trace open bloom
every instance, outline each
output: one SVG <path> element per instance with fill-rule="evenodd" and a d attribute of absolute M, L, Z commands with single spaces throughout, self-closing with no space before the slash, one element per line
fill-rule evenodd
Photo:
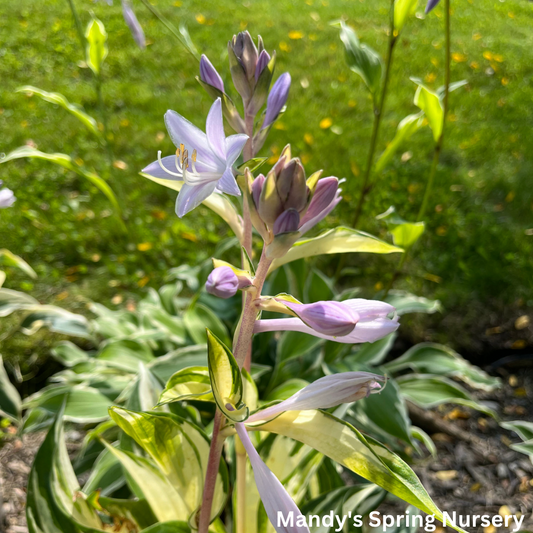
<path fill-rule="evenodd" d="M 349 334 L 339 335 L 334 335 L 323 332 L 334 324 L 336 319 L 332 321 L 325 312 L 322 324 L 316 324 L 321 321 L 319 317 L 314 317 L 311 321 L 309 318 L 310 314 L 303 313 L 301 309 L 297 309 L 299 317 L 278 319 L 262 319 L 255 322 L 254 333 L 273 331 L 300 331 L 321 338 L 338 342 L 352 344 L 356 343 L 373 342 L 396 330 L 399 326 L 397 318 L 390 318 L 386 316 L 395 311 L 394 307 L 384 302 L 361 299 L 352 299 L 337 303 L 344 307 L 347 313 L 353 313 L 358 316 L 358 320 Z M 306 317 L 306 323 L 301 317 Z"/>
<path fill-rule="evenodd" d="M 7 188 L 2 188 L 3 183 L 0 179 L 0 208 L 7 208 L 12 206 L 16 199 L 14 195 L 13 191 Z"/>
<path fill-rule="evenodd" d="M 256 485 L 268 517 L 275 529 L 277 533 L 309 533 L 309 528 L 305 525 L 295 525 L 300 523 L 305 524 L 305 520 L 301 512 L 281 483 L 262 460 L 257 452 L 250 439 L 243 423 L 236 423 L 235 426 L 237 432 L 246 451 L 253 469 Z M 292 515 L 294 519 L 294 526 L 285 526 L 282 522 L 278 520 L 278 512 L 285 518 Z"/>
<path fill-rule="evenodd" d="M 299 410 L 326 409 L 345 403 L 350 403 L 381 391 L 385 380 L 384 376 L 362 371 L 360 372 L 347 372 L 325 376 L 308 385 L 286 400 L 253 414 L 247 419 L 246 424 L 270 419 L 277 415 L 287 411 Z"/>
<path fill-rule="evenodd" d="M 209 112 L 206 123 L 206 134 L 174 111 L 166 111 L 165 121 L 169 134 L 177 149 L 176 154 L 162 158 L 159 151 L 158 160 L 146 167 L 143 172 L 158 178 L 183 181 L 176 204 L 176 212 L 180 218 L 196 207 L 216 190 L 237 196 L 240 192 L 233 173 L 233 167 L 247 140 L 248 135 L 240 134 L 225 137 L 220 97 L 213 104 Z"/>
<path fill-rule="evenodd" d="M 251 205 L 252 222 L 267 244 L 271 244 L 277 236 L 288 234 L 280 238 L 266 251 L 269 258 L 279 257 L 299 238 L 329 214 L 342 198 L 340 194 L 339 181 L 335 176 L 320 179 L 321 171 L 315 173 L 307 179 L 300 159 L 291 157 L 291 148 L 288 144 L 284 149 L 278 161 L 269 172 L 266 177 L 262 174 L 253 180 L 251 173 L 247 172 L 249 201 Z"/>

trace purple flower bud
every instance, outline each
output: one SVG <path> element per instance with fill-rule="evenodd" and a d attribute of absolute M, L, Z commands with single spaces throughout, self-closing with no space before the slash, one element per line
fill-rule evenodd
<path fill-rule="evenodd" d="M 276 220 L 273 227 L 273 232 L 275 236 L 281 233 L 293 232 L 298 230 L 300 218 L 299 214 L 297 210 L 293 208 L 289 208 L 289 209 L 283 212 Z"/>
<path fill-rule="evenodd" d="M 224 86 L 222 78 L 205 55 L 202 55 L 200 62 L 200 76 L 203 81 L 208 84 L 224 93 Z"/>
<path fill-rule="evenodd" d="M 327 177 L 319 180 L 316 186 L 315 192 L 308 209 L 302 220 L 302 224 L 318 216 L 327 209 L 330 204 L 335 200 L 337 193 L 339 181 L 337 177 Z"/>
<path fill-rule="evenodd" d="M 255 81 L 257 82 L 261 73 L 266 66 L 270 60 L 270 55 L 265 51 L 267 50 L 263 50 L 260 54 L 256 65 L 255 74 Z"/>
<path fill-rule="evenodd" d="M 425 10 L 426 15 L 427 14 L 437 6 L 440 0 L 428 0 Z"/>
<path fill-rule="evenodd" d="M 146 48 L 146 44 L 144 32 L 133 10 L 129 0 L 122 0 L 123 17 L 130 30 L 133 37 L 138 46 L 142 49 Z"/>
<path fill-rule="evenodd" d="M 13 191 L 7 188 L 1 188 L 3 183 L 0 179 L 0 208 L 7 208 L 12 206 L 16 199 L 14 195 Z"/>
<path fill-rule="evenodd" d="M 251 188 L 252 192 L 252 196 L 256 207 L 259 205 L 259 201 L 261 193 L 265 180 L 266 179 L 264 175 L 261 174 L 255 178 L 252 184 Z"/>
<path fill-rule="evenodd" d="M 355 311 L 341 302 L 331 301 L 321 301 L 310 304 L 301 304 L 283 300 L 282 303 L 291 310 L 307 325 L 316 331 L 325 335 L 340 336 L 345 336 L 352 332 L 360 318 L 359 314 Z"/>
<path fill-rule="evenodd" d="M 262 127 L 263 129 L 271 125 L 276 119 L 281 111 L 287 100 L 291 82 L 291 78 L 289 73 L 283 73 L 274 84 L 269 94 L 267 101 L 267 105 L 265 117 Z"/>
<path fill-rule="evenodd" d="M 211 294 L 220 298 L 226 299 L 235 295 L 239 288 L 239 280 L 237 276 L 231 268 L 226 266 L 221 266 L 214 269 L 210 274 L 205 285 L 206 291 Z"/>
<path fill-rule="evenodd" d="M 330 375 L 320 378 L 302 389 L 289 398 L 262 411 L 259 411 L 248 418 L 247 423 L 251 423 L 269 419 L 284 412 L 296 410 L 327 409 L 345 403 L 350 403 L 381 391 L 385 380 L 383 376 L 367 372 L 357 371 L 359 372 L 347 372 Z"/>

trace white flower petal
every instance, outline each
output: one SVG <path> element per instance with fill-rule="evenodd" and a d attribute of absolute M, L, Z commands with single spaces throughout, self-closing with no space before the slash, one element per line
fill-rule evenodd
<path fill-rule="evenodd" d="M 240 196 L 241 193 L 234 176 L 231 167 L 228 167 L 218 182 L 217 187 L 220 191 L 236 196 Z"/>
<path fill-rule="evenodd" d="M 226 162 L 227 166 L 233 166 L 237 159 L 241 153 L 249 137 L 244 134 L 238 134 L 227 137 L 225 141 L 226 145 Z"/>
<path fill-rule="evenodd" d="M 226 161 L 226 146 L 221 103 L 221 99 L 217 98 L 211 107 L 206 120 L 206 132 L 209 145 L 213 153 L 222 161 Z"/>
<path fill-rule="evenodd" d="M 179 217 L 183 217 L 187 213 L 196 207 L 214 192 L 216 186 L 216 182 L 211 181 L 206 183 L 192 186 L 185 183 L 180 190 L 176 203 L 176 212 Z"/>

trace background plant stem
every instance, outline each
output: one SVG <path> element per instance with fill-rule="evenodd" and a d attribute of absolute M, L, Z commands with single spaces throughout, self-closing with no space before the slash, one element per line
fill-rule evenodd
<path fill-rule="evenodd" d="M 444 6 L 445 16 L 445 86 L 443 100 L 443 120 L 441 133 L 434 149 L 434 153 L 431 167 L 423 199 L 416 219 L 416 223 L 422 221 L 425 215 L 431 191 L 433 186 L 437 168 L 445 137 L 445 128 L 449 105 L 449 91 L 451 76 L 451 45 L 450 0 L 445 0 Z M 403 254 L 397 267 L 385 291 L 384 297 L 386 297 L 400 275 L 408 254 L 408 249 Z"/>
<path fill-rule="evenodd" d="M 361 191 L 353 220 L 352 227 L 356 227 L 359 221 L 363 208 L 366 197 L 372 188 L 372 185 L 370 181 L 379 134 L 380 125 L 386 99 L 389 82 L 393 56 L 395 45 L 398 39 L 398 35 L 395 35 L 394 24 L 394 0 L 391 0 L 389 28 L 389 36 L 385 70 L 381 93 L 378 101 L 374 100 L 373 121 L 373 127 L 365 171 Z"/>
<path fill-rule="evenodd" d="M 67 0 L 73 16 L 78 36 L 82 50 L 83 55 L 85 58 L 86 50 L 86 40 L 82 25 L 79 17 L 73 0 Z"/>

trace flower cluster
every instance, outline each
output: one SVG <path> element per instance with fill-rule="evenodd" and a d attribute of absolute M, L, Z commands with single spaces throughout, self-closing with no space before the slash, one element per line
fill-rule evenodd
<path fill-rule="evenodd" d="M 159 158 L 143 170 L 154 178 L 179 181 L 176 211 L 180 218 L 213 195 L 243 196 L 243 217 L 237 216 L 244 241 L 248 240 L 248 246 L 244 245 L 241 269 L 217 259 L 205 285 L 206 292 L 221 298 L 230 298 L 240 290 L 247 292 L 236 334 L 232 353 L 226 348 L 219 350 L 217 357 L 228 357 L 228 368 L 233 367 L 231 380 L 240 380 L 240 369 L 249 355 L 253 335 L 276 331 L 297 331 L 335 342 L 352 344 L 376 341 L 399 328 L 394 307 L 384 302 L 360 299 L 303 303 L 287 293 L 274 296 L 262 295 L 263 285 L 274 260 L 284 257 L 303 235 L 326 217 L 342 199 L 339 178 L 322 176 L 322 170 L 307 176 L 300 158 L 293 157 L 290 145 L 286 146 L 278 160 L 268 172 L 254 177 L 252 161 L 247 161 L 237 170 L 236 161 L 244 150 L 244 160 L 252 158 L 260 148 L 270 127 L 285 105 L 290 84 L 290 75 L 282 74 L 269 93 L 276 56 L 267 52 L 260 36 L 256 47 L 249 32 L 237 34 L 227 45 L 232 81 L 243 102 L 244 120 L 226 94 L 223 79 L 205 55 L 200 61 L 200 82 L 215 99 L 207 117 L 205 133 L 174 111 L 167 111 L 164 121 L 176 149 L 175 154 Z M 384 377 L 364 372 L 348 372 L 322 377 L 288 399 L 248 415 L 248 408 L 243 404 L 238 413 L 232 401 L 242 402 L 239 386 L 217 383 L 215 372 L 210 366 L 211 387 L 219 409 L 234 427 L 251 462 L 257 486 L 268 516 L 274 525 L 278 510 L 300 512 L 283 486 L 261 459 L 246 431 L 289 411 L 326 409 L 343 403 L 352 402 L 381 391 Z M 262 239 L 262 252 L 256 270 L 253 265 L 252 225 Z M 209 507 L 200 514 L 199 533 L 207 531 Z M 254 133 L 254 117 L 267 103 L 260 129 Z M 285 318 L 260 319 L 262 310 L 289 315 Z M 227 138 L 224 132 L 223 116 L 238 133 Z M 204 490 L 204 507 L 210 500 L 208 485 Z M 212 442 L 216 442 L 218 427 L 215 422 Z M 293 531 L 304 532 L 309 530 L 305 527 Z"/>

